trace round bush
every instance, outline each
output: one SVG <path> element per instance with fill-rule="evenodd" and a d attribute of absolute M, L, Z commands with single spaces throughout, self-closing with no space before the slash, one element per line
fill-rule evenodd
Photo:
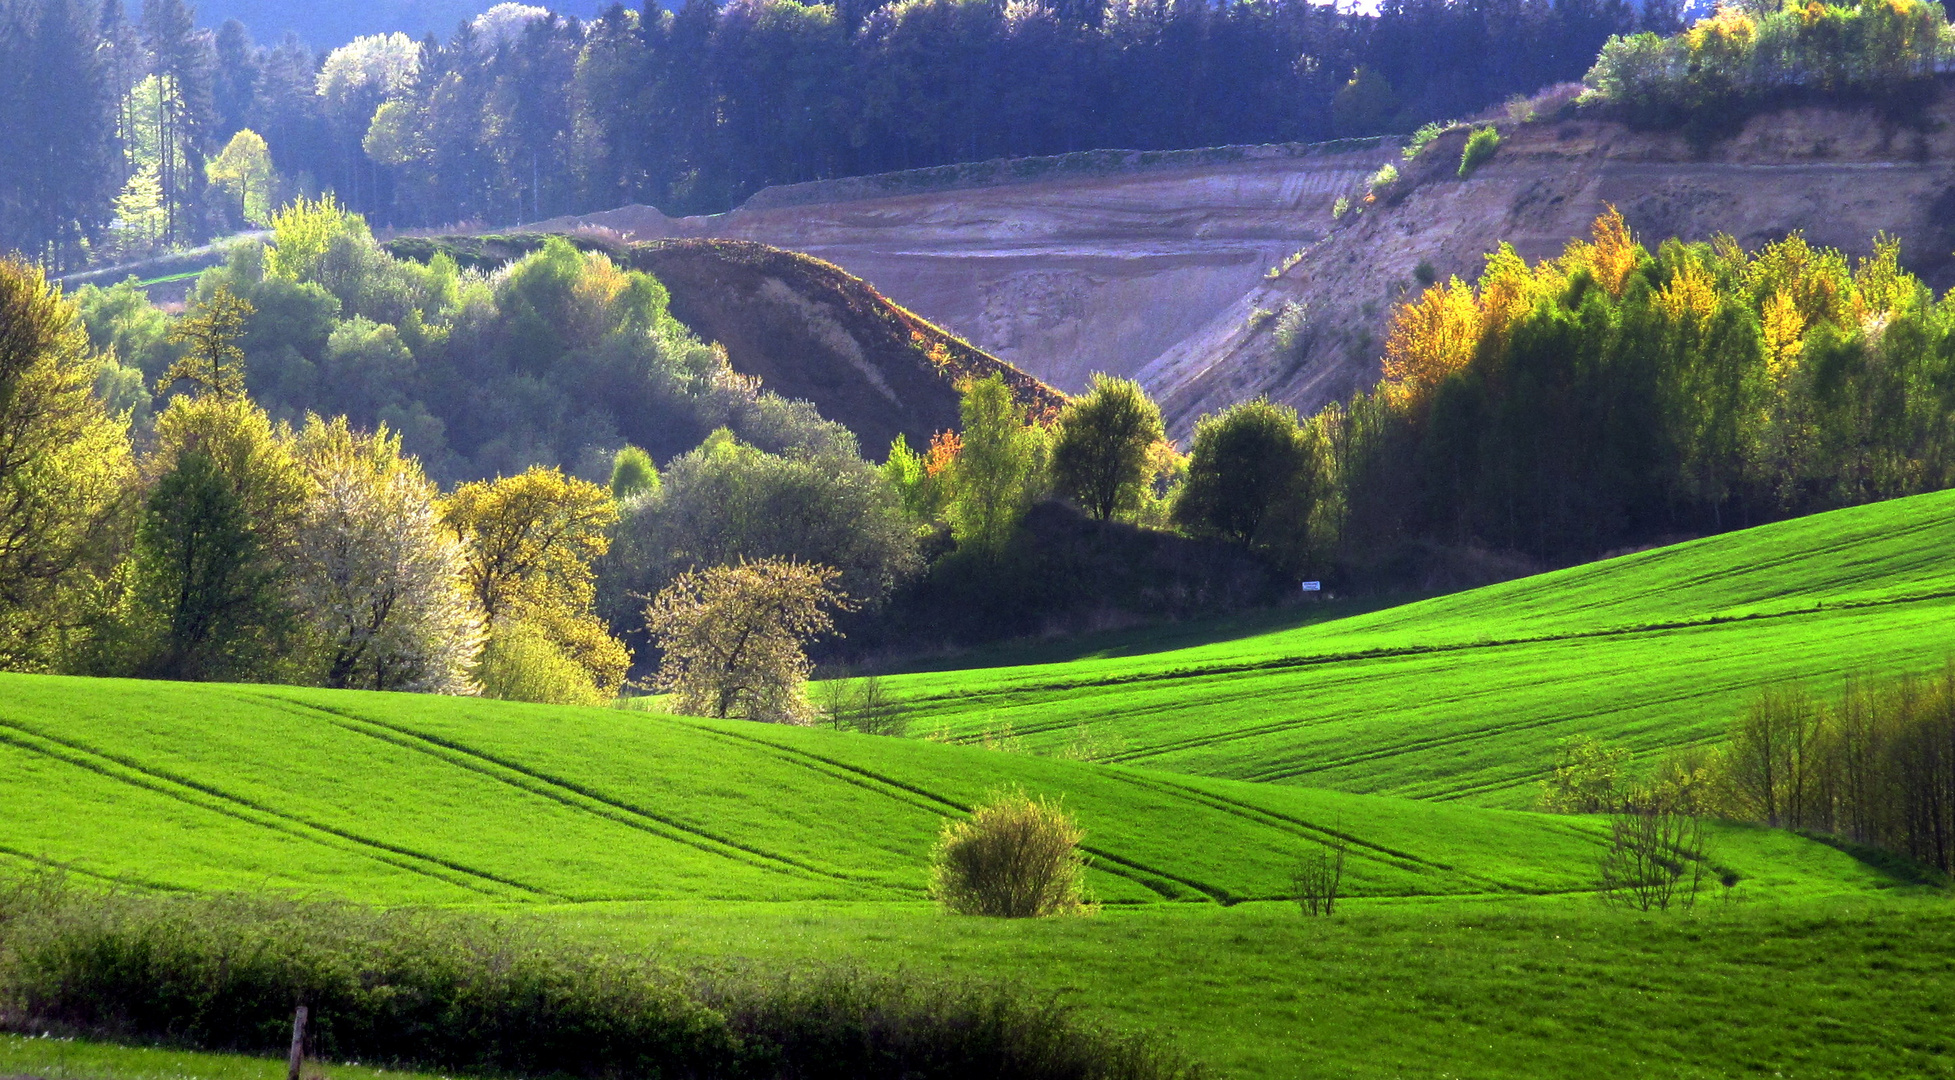
<path fill-rule="evenodd" d="M 1084 857 L 1078 845 L 1085 834 L 1059 803 L 1013 791 L 977 808 L 968 821 L 946 822 L 933 862 L 931 894 L 953 912 L 1011 918 L 1036 917 L 1082 910 L 1086 905 L 1083 876 Z"/>

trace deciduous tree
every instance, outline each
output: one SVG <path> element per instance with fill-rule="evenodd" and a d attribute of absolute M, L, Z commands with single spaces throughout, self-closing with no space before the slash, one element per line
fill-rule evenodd
<path fill-rule="evenodd" d="M 399 437 L 383 429 L 371 436 L 352 431 L 343 417 L 328 422 L 312 415 L 296 440 L 295 451 L 313 486 L 297 527 L 293 584 L 300 613 L 317 639 L 318 660 L 311 675 L 329 687 L 456 693 L 471 692 L 470 674 L 481 640 L 481 620 L 463 586 L 464 558 L 460 542 L 441 523 L 436 507 L 438 493 L 413 459 L 401 457 Z"/>
<path fill-rule="evenodd" d="M 810 667 L 804 648 L 810 641 L 834 631 L 832 613 L 853 606 L 835 586 L 839 575 L 833 568 L 790 560 L 764 559 L 684 573 L 658 594 L 646 608 L 647 628 L 664 653 L 655 685 L 675 693 L 677 712 L 785 723 L 811 723 L 814 714 L 804 692 Z"/>
<path fill-rule="evenodd" d="M 93 582 L 105 569 L 106 544 L 132 472 L 126 421 L 108 414 L 90 391 L 98 368 L 75 308 L 33 266 L 17 260 L 0 260 L 0 667 L 39 670 L 57 661 L 64 634 L 79 623 Z"/>
<path fill-rule="evenodd" d="M 1163 437 L 1163 423 L 1159 409 L 1137 382 L 1096 373 L 1090 392 L 1071 401 L 1059 415 L 1051 454 L 1055 486 L 1097 519 L 1107 520 L 1119 513 L 1130 513 L 1139 506 L 1148 471 L 1150 453 Z"/>

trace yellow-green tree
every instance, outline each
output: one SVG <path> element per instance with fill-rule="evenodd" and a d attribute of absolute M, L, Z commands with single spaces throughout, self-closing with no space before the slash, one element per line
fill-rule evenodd
<path fill-rule="evenodd" d="M 1032 502 L 1045 490 L 1049 438 L 1043 428 L 1029 422 L 1000 375 L 966 384 L 961 405 L 962 434 L 948 471 L 950 497 L 946 513 L 959 549 L 990 557 L 1002 550 Z"/>
<path fill-rule="evenodd" d="M 810 723 L 815 715 L 804 692 L 811 666 L 804 650 L 809 642 L 834 630 L 831 612 L 852 607 L 836 584 L 840 573 L 831 567 L 783 559 L 760 559 L 685 573 L 664 588 L 646 609 L 647 627 L 664 654 L 656 685 L 675 694 L 680 713 L 787 723 Z"/>
<path fill-rule="evenodd" d="M 290 434 L 246 398 L 209 395 L 175 397 L 156 423 L 156 449 L 144 462 L 150 483 L 119 619 L 122 639 L 103 666 L 139 675 L 177 679 L 279 680 L 293 675 L 298 626 L 288 575 L 310 482 L 292 453 Z"/>
<path fill-rule="evenodd" d="M 104 568 L 103 561 L 132 468 L 126 420 L 109 414 L 90 391 L 98 367 L 74 306 L 46 281 L 39 269 L 21 260 L 0 260 L 0 667 L 41 671 L 59 662 L 63 646 L 83 620 Z"/>
<path fill-rule="evenodd" d="M 223 398 L 243 398 L 245 391 L 245 354 L 239 342 L 244 335 L 246 322 L 254 312 L 253 305 L 220 286 L 194 313 L 185 316 L 172 326 L 167 340 L 183 347 L 183 354 L 173 362 L 158 382 L 156 392 L 160 395 L 178 381 L 190 382 L 200 392 Z"/>
<path fill-rule="evenodd" d="M 595 596 L 593 562 L 610 549 L 609 531 L 619 513 L 605 488 L 539 465 L 517 476 L 463 484 L 441 505 L 442 520 L 463 546 L 464 580 L 485 620 L 490 637 L 483 663 L 483 692 L 492 696 L 511 696 L 521 681 L 503 677 L 510 670 L 509 649 L 519 646 L 534 653 L 537 640 L 581 668 L 588 681 L 550 696 L 595 702 L 615 695 L 629 666 L 630 654 L 624 644 L 611 636 L 592 611 Z"/>
<path fill-rule="evenodd" d="M 206 165 L 209 181 L 234 200 L 242 217 L 247 223 L 262 227 L 271 223 L 271 205 L 276 179 L 272 160 L 267 143 L 258 133 L 247 128 L 237 132 L 217 156 Z"/>

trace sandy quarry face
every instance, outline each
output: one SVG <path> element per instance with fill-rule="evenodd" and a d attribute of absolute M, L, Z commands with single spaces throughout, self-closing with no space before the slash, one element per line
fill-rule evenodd
<path fill-rule="evenodd" d="M 1418 264 L 1428 262 L 1439 277 L 1477 278 L 1486 256 L 1505 240 L 1530 260 L 1556 255 L 1610 205 L 1618 207 L 1639 239 L 1652 248 L 1670 236 L 1698 242 L 1727 232 L 1751 250 L 1800 230 L 1812 242 L 1864 256 L 1879 231 L 1901 238 L 1903 263 L 1942 290 L 1955 281 L 1955 95 L 1945 95 L 1923 129 L 1896 125 L 1867 110 L 1796 109 L 1755 118 L 1735 137 L 1700 151 L 1676 136 L 1634 132 L 1618 124 L 1594 121 L 1543 122 L 1506 129 L 1498 154 L 1466 181 L 1456 177 L 1464 133 L 1442 137 L 1406 172 L 1395 196 L 1340 225 L 1279 280 L 1260 283 L 1144 368 L 1140 379 L 1160 399 L 1173 431 L 1184 435 L 1201 414 L 1262 393 L 1309 411 L 1374 384 L 1392 305 L 1414 288 Z M 1252 317 L 1293 301 L 1308 304 L 1309 320 L 1298 346 L 1284 353 L 1273 343 L 1270 322 Z"/>
<path fill-rule="evenodd" d="M 1651 246 L 1672 235 L 1699 241 L 1727 231 L 1752 248 L 1800 229 L 1814 242 L 1864 255 L 1877 231 L 1901 237 L 1904 262 L 1942 289 L 1955 278 L 1955 93 L 1946 93 L 1922 126 L 1898 126 L 1867 110 L 1801 108 L 1753 118 L 1739 134 L 1709 148 L 1592 119 L 1501 127 L 1505 141 L 1496 156 L 1467 181 L 1455 175 L 1464 134 L 1442 137 L 1405 173 L 1393 196 L 1336 224 L 1329 213 L 1338 195 L 1355 195 L 1378 164 L 1400 160 L 1396 147 L 1325 154 L 1252 147 L 1234 161 L 899 195 L 883 194 L 867 179 L 763 190 L 743 208 L 717 216 L 670 219 L 644 206 L 543 223 L 549 229 L 598 224 L 637 239 L 690 236 L 746 239 L 818 255 L 869 281 L 892 299 L 1065 391 L 1080 390 L 1094 370 L 1136 376 L 1161 401 L 1174 435 L 1186 436 L 1198 415 L 1263 393 L 1308 412 L 1373 384 L 1392 305 L 1414 287 L 1417 266 L 1471 279 L 1503 240 L 1531 259 L 1554 255 L 1612 203 Z M 1273 314 L 1292 300 L 1306 304 L 1310 319 L 1297 347 L 1280 354 L 1272 342 Z M 1264 272 L 1304 248 L 1306 257 L 1272 281 Z"/>
<path fill-rule="evenodd" d="M 722 216 L 670 219 L 645 206 L 544 223 L 555 228 L 583 222 L 614 229 L 634 240 L 683 236 L 747 239 L 815 255 L 873 283 L 883 294 L 1065 391 L 1081 390 L 1095 370 L 1131 376 L 1245 294 L 1288 255 L 1324 237 L 1335 198 L 1352 190 L 1394 150 L 1244 160 L 1223 164 L 928 193 L 766 207 L 766 197 Z"/>

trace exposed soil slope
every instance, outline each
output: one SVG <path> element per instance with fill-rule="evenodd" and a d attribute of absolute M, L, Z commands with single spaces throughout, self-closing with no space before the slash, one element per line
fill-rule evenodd
<path fill-rule="evenodd" d="M 1397 151 L 1371 140 L 1325 146 L 1230 147 L 1198 152 L 1151 154 L 1100 153 L 946 168 L 769 189 L 727 215 L 673 219 L 643 205 L 538 224 L 541 231 L 608 228 L 626 240 L 702 236 L 747 239 L 814 254 L 874 283 L 882 293 L 1064 391 L 1078 392 L 1096 370 L 1131 375 L 1175 343 L 1196 332 L 1263 278 L 1265 271 L 1329 231 L 1331 204 Z"/>
<path fill-rule="evenodd" d="M 1496 156 L 1464 181 L 1456 176 L 1465 133 L 1442 136 L 1405 172 L 1396 190 L 1368 212 L 1349 218 L 1280 278 L 1260 284 L 1146 367 L 1140 378 L 1158 396 L 1176 429 L 1185 432 L 1202 413 L 1261 393 L 1308 410 L 1372 385 L 1392 304 L 1411 288 L 1421 261 L 1444 277 L 1476 278 L 1488 253 L 1507 241 L 1529 260 L 1555 255 L 1611 204 L 1619 208 L 1638 237 L 1651 247 L 1672 236 L 1696 242 L 1726 232 L 1751 249 L 1801 230 L 1810 241 L 1864 256 L 1877 232 L 1901 238 L 1903 262 L 1940 289 L 1955 282 L 1955 94 L 1945 93 L 1923 118 L 1905 125 L 1865 108 L 1800 107 L 1756 116 L 1730 139 L 1700 149 L 1676 134 L 1637 131 L 1617 122 L 1591 119 L 1551 120 L 1507 128 Z M 1293 299 L 1308 304 L 1310 328 L 1299 347 L 1284 355 L 1272 341 L 1272 321 L 1251 322 L 1257 310 L 1274 311 Z"/>
<path fill-rule="evenodd" d="M 1095 369 L 1138 376 L 1162 401 L 1174 432 L 1185 436 L 1200 413 L 1262 393 L 1307 410 L 1371 384 L 1390 309 L 1426 261 L 1441 275 L 1475 276 L 1486 254 L 1507 240 L 1530 258 L 1553 254 L 1613 203 L 1644 238 L 1705 239 L 1724 231 L 1753 247 L 1800 229 L 1814 242 L 1864 254 L 1877 231 L 1901 237 L 1905 261 L 1943 288 L 1955 282 L 1955 95 L 1948 94 L 1913 123 L 1899 123 L 1867 108 L 1798 107 L 1752 118 L 1736 135 L 1710 147 L 1596 118 L 1501 127 L 1506 140 L 1495 158 L 1463 182 L 1456 174 L 1463 134 L 1441 138 L 1413 165 L 1387 201 L 1334 227 L 1329 211 L 1337 196 L 1360 194 L 1365 177 L 1399 152 L 1378 144 L 1233 148 L 1160 155 L 1110 153 L 971 165 L 769 189 L 729 214 L 675 220 L 643 206 L 544 223 L 554 230 L 596 225 L 632 238 L 711 236 L 742 238 L 813 253 L 859 275 L 898 301 L 1063 390 L 1078 390 Z M 1307 302 L 1316 331 L 1290 355 L 1275 355 L 1266 316 L 1293 298 Z M 1263 274 L 1302 248 L 1307 256 L 1273 281 Z"/>
<path fill-rule="evenodd" d="M 725 347 L 731 367 L 778 393 L 814 403 L 822 415 L 854 430 L 866 454 L 879 457 L 899 432 L 920 449 L 935 432 L 958 426 L 958 381 L 1001 373 L 1030 411 L 1045 418 L 1065 400 L 1049 386 L 891 302 L 864 281 L 818 259 L 751 242 L 716 240 L 671 240 L 624 246 L 586 235 L 571 238 L 584 247 L 605 249 L 618 261 L 657 276 L 670 292 L 672 313 L 701 336 Z M 497 266 L 540 246 L 542 235 L 414 238 L 393 241 L 389 246 L 397 255 L 425 259 L 444 249 L 468 266 Z"/>

